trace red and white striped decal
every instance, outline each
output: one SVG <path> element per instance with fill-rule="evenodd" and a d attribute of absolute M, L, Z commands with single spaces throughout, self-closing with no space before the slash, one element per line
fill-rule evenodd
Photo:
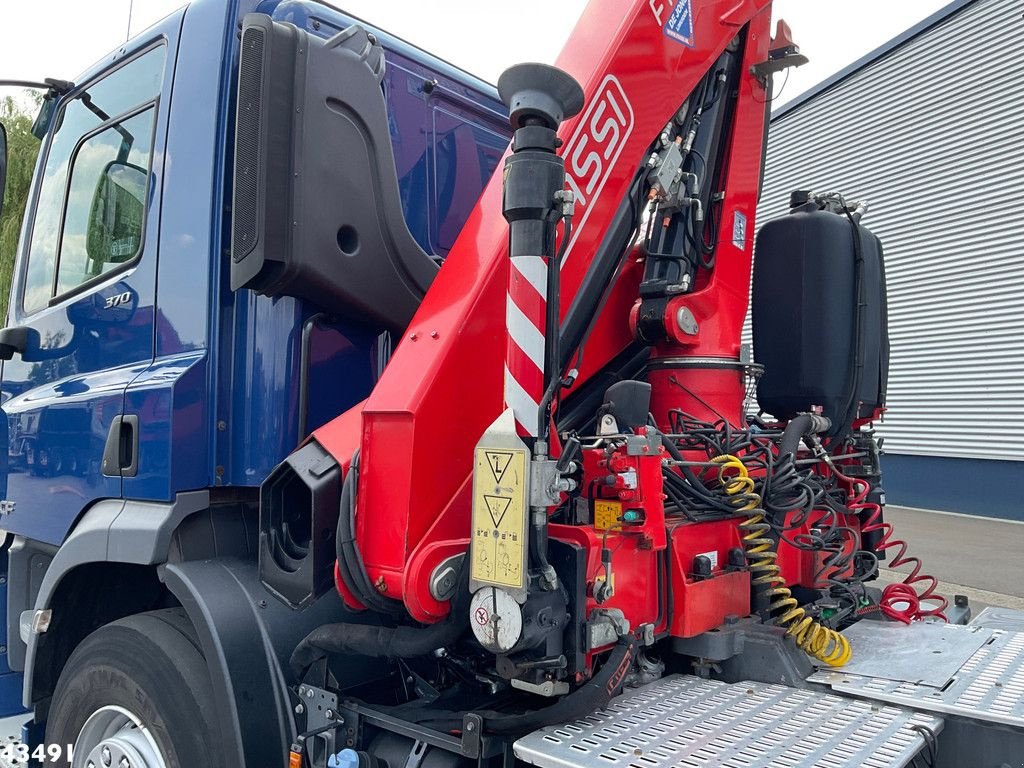
<path fill-rule="evenodd" d="M 525 437 L 537 437 L 540 403 L 543 396 L 543 376 L 545 353 L 545 337 L 547 262 L 540 256 L 518 256 L 510 259 L 506 312 L 507 337 L 504 389 L 505 404 L 512 409 L 519 435 Z"/>

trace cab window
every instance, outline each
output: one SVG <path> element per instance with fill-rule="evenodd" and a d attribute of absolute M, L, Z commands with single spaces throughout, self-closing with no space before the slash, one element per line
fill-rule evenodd
<path fill-rule="evenodd" d="M 161 45 L 129 61 L 81 91 L 57 112 L 40 184 L 23 285 L 23 311 L 33 312 L 88 282 L 133 260 L 141 249 L 153 145 L 157 99 L 163 79 L 165 48 Z"/>

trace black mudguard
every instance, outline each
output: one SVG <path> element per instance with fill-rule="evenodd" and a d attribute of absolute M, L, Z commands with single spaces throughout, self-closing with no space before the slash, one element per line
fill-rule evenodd
<path fill-rule="evenodd" d="M 280 765 L 287 765 L 287 751 L 296 733 L 293 709 L 295 702 L 290 698 L 287 660 L 298 642 L 316 626 L 338 620 L 344 615 L 341 600 L 333 591 L 302 612 L 294 612 L 272 597 L 260 583 L 255 562 L 231 559 L 215 559 L 160 565 L 159 577 L 181 603 L 195 627 L 213 680 L 215 698 L 221 718 L 220 731 L 226 740 L 225 754 L 228 765 L 247 766 L 275 765 L 269 755 L 281 755 Z"/>

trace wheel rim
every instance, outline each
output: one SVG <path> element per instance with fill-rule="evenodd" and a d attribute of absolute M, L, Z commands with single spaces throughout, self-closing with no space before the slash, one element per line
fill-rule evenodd
<path fill-rule="evenodd" d="M 75 743 L 73 768 L 167 768 L 167 764 L 149 730 L 138 717 L 123 708 L 115 706 L 105 706 L 92 714 L 84 724 Z"/>

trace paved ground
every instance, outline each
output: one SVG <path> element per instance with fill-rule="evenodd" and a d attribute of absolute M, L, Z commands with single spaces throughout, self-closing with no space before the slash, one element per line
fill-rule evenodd
<path fill-rule="evenodd" d="M 937 577 L 944 586 L 944 593 L 961 586 L 973 603 L 976 599 L 989 604 L 1024 610 L 1024 523 L 950 513 L 943 513 L 888 506 L 886 510 L 886 520 L 894 525 L 894 535 L 910 544 L 909 552 L 923 560 L 924 571 Z"/>
<path fill-rule="evenodd" d="M 967 594 L 975 615 L 988 605 L 1024 610 L 1024 523 L 1020 523 L 966 515 L 919 510 L 888 506 L 885 518 L 894 525 L 894 535 L 910 542 L 910 553 L 922 558 L 925 571 L 940 579 L 940 591 L 951 599 L 954 594 Z M 0 720 L 0 740 L 19 734 L 25 715 Z M 902 580 L 904 574 L 883 568 L 879 580 L 886 582 Z"/>

